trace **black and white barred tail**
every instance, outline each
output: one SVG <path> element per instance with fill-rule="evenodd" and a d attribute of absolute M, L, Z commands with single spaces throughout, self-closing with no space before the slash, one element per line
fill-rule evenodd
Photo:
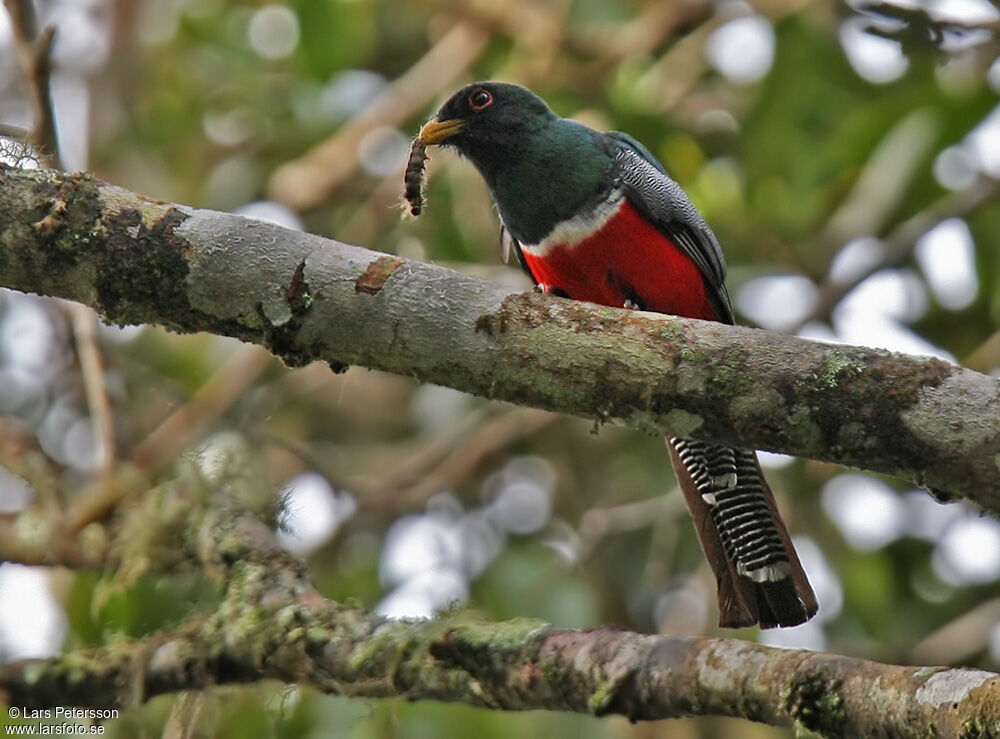
<path fill-rule="evenodd" d="M 714 571 L 719 585 L 720 626 L 741 627 L 759 623 L 763 628 L 796 625 L 809 619 L 818 610 L 815 597 L 799 562 L 754 452 L 702 442 L 674 438 L 668 440 L 678 477 L 705 553 Z"/>

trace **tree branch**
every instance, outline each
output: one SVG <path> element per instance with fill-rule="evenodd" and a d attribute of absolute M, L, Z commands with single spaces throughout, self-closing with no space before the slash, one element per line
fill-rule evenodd
<path fill-rule="evenodd" d="M 189 515 L 184 549 L 227 586 L 218 610 L 148 639 L 74 652 L 55 659 L 17 663 L 0 668 L 0 699 L 26 710 L 69 705 L 97 708 L 126 707 L 163 693 L 268 679 L 311 685 L 328 694 L 451 701 L 502 710 L 562 710 L 598 715 L 621 714 L 638 721 L 696 715 L 726 715 L 779 725 L 806 727 L 825 736 L 973 736 L 994 736 L 1000 729 L 1000 676 L 980 670 L 893 666 L 828 654 L 772 648 L 729 638 L 646 636 L 610 626 L 582 631 L 559 629 L 529 618 L 490 624 L 456 613 L 431 621 L 394 621 L 323 599 L 310 585 L 304 565 L 277 545 L 268 527 L 252 514 L 216 503 Z"/>
<path fill-rule="evenodd" d="M 85 175 L 0 168 L 0 285 L 73 299 L 96 308 L 107 320 L 122 323 L 159 323 L 179 331 L 208 331 L 262 344 L 294 367 L 320 358 L 336 368 L 355 363 L 510 402 L 627 425 L 646 431 L 772 450 L 885 472 L 969 499 L 1000 512 L 1000 381 L 939 360 L 815 342 L 746 328 L 608 308 L 534 294 L 508 294 L 504 288 L 454 271 L 378 253 L 233 215 L 150 200 Z"/>
<path fill-rule="evenodd" d="M 31 137 L 31 131 L 27 128 L 5 123 L 0 123 L 0 137 L 10 138 L 21 141 L 28 141 Z"/>

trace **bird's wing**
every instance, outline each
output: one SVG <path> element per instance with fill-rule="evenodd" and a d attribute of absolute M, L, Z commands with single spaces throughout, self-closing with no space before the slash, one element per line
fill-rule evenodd
<path fill-rule="evenodd" d="M 643 145 L 625 133 L 613 132 L 606 134 L 618 144 L 614 159 L 615 177 L 630 202 L 695 263 L 704 277 L 718 320 L 730 323 L 734 321 L 731 303 L 725 283 L 726 269 L 723 253 L 712 231 L 679 185 L 669 177 L 663 167 Z"/>

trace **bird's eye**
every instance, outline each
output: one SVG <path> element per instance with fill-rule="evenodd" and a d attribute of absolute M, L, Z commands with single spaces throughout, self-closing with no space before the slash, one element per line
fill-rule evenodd
<path fill-rule="evenodd" d="M 469 96 L 469 105 L 475 110 L 481 110 L 493 103 L 493 97 L 490 92 L 484 89 L 478 89 Z"/>

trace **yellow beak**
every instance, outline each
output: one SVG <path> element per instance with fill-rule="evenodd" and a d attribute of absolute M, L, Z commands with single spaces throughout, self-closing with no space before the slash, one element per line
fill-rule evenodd
<path fill-rule="evenodd" d="M 441 144 L 441 143 L 455 134 L 463 128 L 464 122 L 460 119 L 440 120 L 435 118 L 425 124 L 420 131 L 418 138 L 426 144 L 431 145 Z"/>

